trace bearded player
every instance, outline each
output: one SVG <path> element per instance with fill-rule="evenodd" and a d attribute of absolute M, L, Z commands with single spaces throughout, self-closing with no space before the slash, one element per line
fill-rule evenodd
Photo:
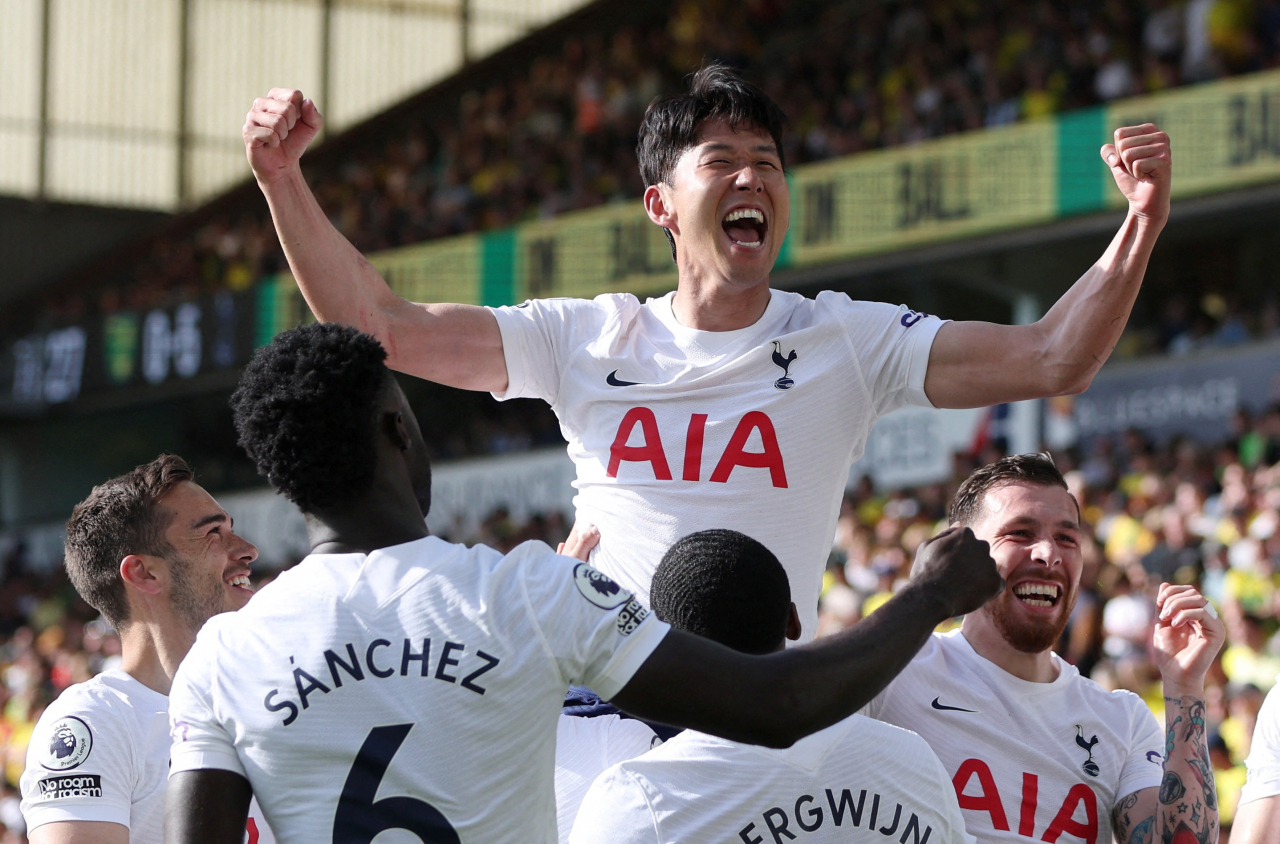
<path fill-rule="evenodd" d="M 951 522 L 969 527 L 989 545 L 1008 588 L 981 609 L 966 616 L 959 631 L 937 636 L 863 713 L 919 733 L 928 741 L 953 781 L 968 830 L 983 842 L 1020 840 L 1104 842 L 1206 844 L 1217 840 L 1217 802 L 1206 742 L 1204 676 L 1225 638 L 1225 628 L 1204 598 L 1190 586 L 1160 586 L 1153 650 L 1164 683 L 1165 734 L 1139 696 L 1123 691 L 1107 692 L 1050 651 L 1065 626 L 1078 593 L 1082 567 L 1080 513 L 1060 473 L 1045 456 L 1021 455 L 1005 458 L 974 472 L 960 487 L 951 509 Z"/>
<path fill-rule="evenodd" d="M 233 532 L 230 516 L 194 480 L 190 467 L 178 456 L 165 455 L 96 487 L 74 510 L 67 525 L 66 568 L 80 596 L 104 615 L 120 635 L 122 665 L 66 690 L 45 710 L 32 736 L 21 781 L 22 809 L 32 844 L 162 844 L 165 789 L 169 764 L 169 693 L 175 672 L 203 624 L 214 615 L 243 608 L 252 595 L 248 578 L 256 547 Z M 247 822 L 247 844 L 275 844 L 256 804 Z"/>
<path fill-rule="evenodd" d="M 705 528 L 739 529 L 775 552 L 787 571 L 806 640 L 813 636 L 820 582 L 851 462 L 861 455 L 874 420 L 899 406 L 972 407 L 1083 391 L 1108 356 L 1124 328 L 1155 241 L 1169 213 L 1170 157 L 1168 137 L 1149 124 L 1121 129 L 1100 151 L 1130 205 L 1126 219 L 1105 253 L 1037 324 L 1019 326 L 944 321 L 892 305 L 853 301 L 844 293 L 822 292 L 815 300 L 769 288 L 769 278 L 788 229 L 791 208 L 781 138 L 783 114 L 760 90 L 727 67 L 712 65 L 692 76 L 689 92 L 653 102 L 640 129 L 638 150 L 647 215 L 670 239 L 679 281 L 674 293 L 642 303 L 630 294 L 604 294 L 592 300 L 532 300 L 516 308 L 411 303 L 394 294 L 376 271 L 332 226 L 302 177 L 299 159 L 323 123 L 315 105 L 297 90 L 275 89 L 255 102 L 242 131 L 249 159 L 295 277 L 318 320 L 352 324 L 380 339 L 394 369 L 457 388 L 490 391 L 498 398 L 540 397 L 556 412 L 577 470 L 577 520 L 598 526 L 602 538 L 591 563 L 646 603 L 651 576 L 666 549 L 680 537 Z"/>

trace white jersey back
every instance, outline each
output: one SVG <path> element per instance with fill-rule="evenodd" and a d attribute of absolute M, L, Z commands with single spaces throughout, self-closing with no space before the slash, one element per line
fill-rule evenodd
<path fill-rule="evenodd" d="M 1240 795 L 1241 804 L 1268 797 L 1280 796 L 1280 681 L 1268 693 L 1258 714 L 1252 737 L 1249 756 L 1246 760 L 1247 778 Z"/>
<path fill-rule="evenodd" d="M 921 734 L 936 753 L 953 782 L 968 830 L 984 842 L 1038 840 L 1106 844 L 1112 840 L 1111 810 L 1120 799 L 1140 789 L 1159 786 L 1163 771 L 1163 735 L 1156 719 L 1139 697 L 1126 691 L 1109 692 L 1054 655 L 1060 675 L 1050 684 L 1020 680 L 977 654 L 960 631 L 934 635 L 904 671 L 863 712 Z"/>
<path fill-rule="evenodd" d="M 110 669 L 85 682 L 69 687 L 44 711 L 32 735 L 21 781 L 22 811 L 29 830 L 52 822 L 110 822 L 128 827 L 130 844 L 163 844 L 164 797 L 169 765 L 170 738 L 167 696 L 152 690 L 121 669 Z M 251 807 L 245 844 L 275 844 L 256 801 Z"/>
<path fill-rule="evenodd" d="M 426 842 L 555 842 L 556 832 L 553 780 L 556 722 L 567 685 L 582 682 L 610 697 L 627 682 L 668 630 L 627 593 L 583 563 L 554 555 L 543 543 L 527 542 L 506 556 L 482 546 L 470 549 L 430 537 L 365 554 L 313 555 L 263 589 L 245 609 L 210 620 L 179 671 L 172 691 L 173 771 L 217 768 L 247 776 L 273 830 L 283 844 L 368 842 L 382 830 L 406 830 Z"/>
<path fill-rule="evenodd" d="M 807 641 L 815 630 L 821 575 L 829 554 L 850 465 L 862 452 L 875 419 L 906 403 L 929 406 L 923 387 L 929 352 L 941 321 L 891 305 L 852 301 L 844 294 L 823 292 L 815 300 L 775 289 L 764 315 L 749 328 L 725 332 L 695 331 L 679 325 L 671 310 L 672 295 L 642 304 L 630 294 L 607 294 L 591 300 L 536 300 L 494 311 L 502 334 L 509 386 L 498 398 L 540 397 L 553 406 L 576 468 L 576 516 L 599 527 L 602 540 L 591 556 L 592 564 L 647 602 L 652 575 L 666 550 L 679 538 L 699 530 L 729 527 L 761 541 L 786 568 Z"/>
<path fill-rule="evenodd" d="M 783 749 L 760 748 L 686 730 L 646 755 L 612 767 L 597 779 L 584 799 L 569 839 L 572 844 L 685 844 L 689 842 L 742 842 L 760 844 L 799 840 L 809 844 L 894 841 L 909 844 L 959 844 L 971 842 L 943 767 L 924 741 L 912 733 L 856 715 Z"/>
<path fill-rule="evenodd" d="M 610 714 L 591 717 L 561 715 L 557 725 L 555 775 L 558 837 L 560 844 L 566 843 L 581 801 L 592 783 L 604 770 L 617 763 L 634 758 L 662 743 L 647 725 L 635 719 Z"/>

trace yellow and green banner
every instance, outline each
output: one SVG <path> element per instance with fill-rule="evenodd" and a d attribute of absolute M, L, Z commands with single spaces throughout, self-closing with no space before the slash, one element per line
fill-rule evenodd
<path fill-rule="evenodd" d="M 1122 101 L 1033 121 L 797 167 L 791 174 L 792 225 L 779 260 L 779 269 L 812 266 L 1048 222 L 1068 216 L 1124 207 L 1124 202 L 1098 152 L 1116 127 L 1153 121 L 1172 137 L 1175 199 L 1280 180 L 1280 71 L 1270 71 Z M 534 297 L 587 297 L 618 290 L 650 295 L 674 288 L 676 276 L 667 241 L 637 200 L 530 222 L 502 230 L 435 241 L 369 256 L 397 293 L 411 300 L 503 305 Z M 296 310 L 296 287 L 285 276 L 271 280 L 272 324 Z"/>

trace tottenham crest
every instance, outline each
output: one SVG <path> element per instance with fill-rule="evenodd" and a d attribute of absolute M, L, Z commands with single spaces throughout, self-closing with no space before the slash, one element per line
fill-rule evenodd
<path fill-rule="evenodd" d="M 1093 748 L 1099 740 L 1096 734 L 1087 740 L 1084 738 L 1082 725 L 1075 725 L 1077 732 L 1076 743 L 1079 747 L 1087 752 L 1088 757 L 1082 765 L 1082 770 L 1087 774 L 1093 777 L 1098 777 L 1100 773 L 1100 769 L 1096 762 L 1092 759 L 1092 752 Z"/>
<path fill-rule="evenodd" d="M 48 745 L 41 763 L 44 768 L 57 771 L 74 769 L 84 762 L 91 752 L 93 740 L 91 731 L 85 722 L 74 716 L 67 716 L 56 721 L 52 726 Z"/>
<path fill-rule="evenodd" d="M 791 389 L 796 382 L 789 375 L 789 369 L 792 363 L 797 359 L 798 355 L 795 349 L 790 350 L 789 354 L 784 357 L 781 352 L 781 344 L 777 341 L 773 341 L 774 350 L 772 356 L 773 363 L 782 369 L 783 375 L 774 382 L 775 389 L 784 390 Z"/>
<path fill-rule="evenodd" d="M 626 603 L 632 596 L 630 592 L 621 588 L 617 583 L 585 563 L 580 563 L 574 567 L 574 579 L 576 587 L 587 601 L 604 610 L 612 610 Z"/>

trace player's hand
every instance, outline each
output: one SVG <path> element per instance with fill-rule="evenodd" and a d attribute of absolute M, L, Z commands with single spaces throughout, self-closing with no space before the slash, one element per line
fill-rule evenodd
<path fill-rule="evenodd" d="M 954 617 L 976 610 L 1004 588 L 1004 582 L 991 556 L 989 543 L 978 539 L 968 527 L 953 526 L 921 545 L 916 554 L 911 573 L 911 582 L 922 588 L 948 608 L 947 617 Z"/>
<path fill-rule="evenodd" d="M 600 541 L 600 531 L 593 525 L 580 521 L 574 523 L 569 536 L 565 541 L 558 544 L 556 553 L 578 559 L 587 563 L 590 553 Z"/>
<path fill-rule="evenodd" d="M 1166 696 L 1177 697 L 1185 693 L 1203 696 L 1205 676 L 1226 638 L 1225 626 L 1207 600 L 1193 586 L 1162 583 L 1157 596 L 1158 617 L 1154 628 L 1153 641 L 1156 663 L 1161 672 Z"/>
<path fill-rule="evenodd" d="M 313 101 L 304 98 L 301 92 L 295 89 L 273 88 L 266 96 L 256 99 L 243 127 L 242 134 L 248 159 L 255 176 L 260 184 L 270 183 L 296 167 L 307 146 L 323 127 L 323 120 Z"/>
<path fill-rule="evenodd" d="M 1169 137 L 1153 124 L 1148 123 L 1138 126 L 1118 128 L 1114 134 L 1114 142 L 1103 146 L 1099 153 L 1110 168 L 1118 187 L 1128 200 L 1131 212 L 1161 225 L 1167 220 L 1169 212 L 1171 175 L 1171 155 Z"/>

